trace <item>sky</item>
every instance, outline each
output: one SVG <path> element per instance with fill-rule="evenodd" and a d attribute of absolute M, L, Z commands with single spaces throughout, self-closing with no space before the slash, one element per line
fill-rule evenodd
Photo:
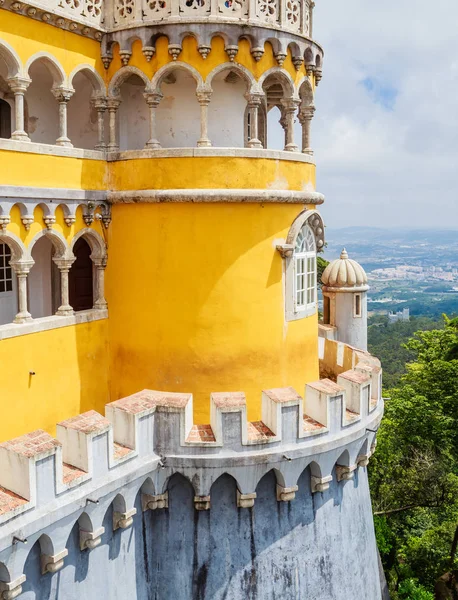
<path fill-rule="evenodd" d="M 326 202 L 320 209 L 328 227 L 364 226 L 416 228 L 458 228 L 458 2 L 451 0 L 316 0 L 313 38 L 324 47 L 323 79 L 318 86 L 315 101 L 317 109 L 312 126 L 312 145 L 317 163 L 317 190 L 325 194 Z"/>

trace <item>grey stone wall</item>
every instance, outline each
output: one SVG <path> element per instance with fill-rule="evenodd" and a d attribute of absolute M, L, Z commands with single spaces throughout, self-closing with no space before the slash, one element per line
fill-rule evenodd
<path fill-rule="evenodd" d="M 338 483 L 335 474 L 329 490 L 311 495 L 308 467 L 299 478 L 296 498 L 290 502 L 276 502 L 276 476 L 271 470 L 260 481 L 256 489 L 257 497 L 253 508 L 236 508 L 236 481 L 228 475 L 220 476 L 211 487 L 211 510 L 197 512 L 194 507 L 194 491 L 191 483 L 180 474 L 173 475 L 168 482 L 169 509 L 142 512 L 139 492 L 135 504 L 138 512 L 130 529 L 112 531 L 112 504 L 103 518 L 105 529 L 101 545 L 90 551 L 80 551 L 78 524 L 73 529 L 66 544 L 69 553 L 63 569 L 54 575 L 40 573 L 40 542 L 32 548 L 24 566 L 25 581 L 21 598 L 25 600 L 257 600 L 381 600 L 379 573 L 366 468 L 357 469 L 354 480 Z"/>

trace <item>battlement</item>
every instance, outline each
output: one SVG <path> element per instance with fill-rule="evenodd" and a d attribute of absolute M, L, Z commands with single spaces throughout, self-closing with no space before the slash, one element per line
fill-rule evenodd
<path fill-rule="evenodd" d="M 304 398 L 293 388 L 270 389 L 262 392 L 262 421 L 248 422 L 244 392 L 211 393 L 211 424 L 196 426 L 193 422 L 192 394 L 145 390 L 106 405 L 105 417 L 92 410 L 57 424 L 56 439 L 43 431 L 37 431 L 0 444 L 0 522 L 3 526 L 0 541 L 0 560 L 15 572 L 10 573 L 11 580 L 22 577 L 20 563 L 11 559 L 23 539 L 37 540 L 45 529 L 52 548 L 41 552 L 46 558 L 45 572 L 58 568 L 64 560 L 62 540 L 77 520 L 80 524 L 80 548 L 94 548 L 100 541 L 103 516 L 113 504 L 113 529 L 128 528 L 136 517 L 135 499 L 140 492 L 143 510 L 168 509 L 168 480 L 177 471 L 193 482 L 194 504 L 196 510 L 210 510 L 212 485 L 224 473 L 232 475 L 237 483 L 237 501 L 239 508 L 251 508 L 256 500 L 256 485 L 263 475 L 274 469 L 277 480 L 277 501 L 284 502 L 294 501 L 299 478 L 306 467 L 310 468 L 312 493 L 323 493 L 335 477 L 337 482 L 351 480 L 357 468 L 366 466 L 375 446 L 375 432 L 382 417 L 383 403 L 380 397 L 380 367 L 378 361 L 369 355 L 348 347 L 340 348 L 337 342 L 327 340 L 321 350 L 322 362 L 335 355 L 335 381 L 329 378 L 306 384 Z M 351 369 L 343 370 L 344 363 L 350 360 L 354 363 Z M 65 519 L 64 535 L 61 527 L 56 525 Z"/>

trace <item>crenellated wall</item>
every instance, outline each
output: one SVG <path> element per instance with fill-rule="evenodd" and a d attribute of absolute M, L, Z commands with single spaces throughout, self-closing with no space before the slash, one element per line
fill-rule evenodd
<path fill-rule="evenodd" d="M 379 598 L 378 568 L 367 481 L 366 466 L 375 447 L 375 433 L 384 410 L 379 388 L 380 367 L 369 354 L 355 354 L 355 368 L 337 376 L 337 382 L 323 380 L 307 385 L 304 401 L 293 388 L 265 390 L 262 395 L 263 421 L 247 422 L 244 393 L 214 393 L 211 397 L 211 423 L 206 426 L 192 425 L 192 395 L 145 391 L 107 405 L 105 418 L 93 411 L 57 424 L 57 440 L 40 431 L 0 444 L 0 589 L 46 599 L 57 588 L 62 599 L 96 598 L 102 591 L 120 599 L 127 590 L 133 598 L 181 599 L 208 598 L 274 598 L 276 593 L 291 599 L 309 595 L 321 599 Z M 100 572 L 110 575 L 100 580 Z"/>

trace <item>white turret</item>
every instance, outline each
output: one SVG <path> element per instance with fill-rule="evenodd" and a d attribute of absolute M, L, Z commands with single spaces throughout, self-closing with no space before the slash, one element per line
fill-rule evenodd
<path fill-rule="evenodd" d="M 332 261 L 327 267 L 322 275 L 324 306 L 324 314 L 323 319 L 324 323 L 336 327 L 338 340 L 362 350 L 367 350 L 367 292 L 369 288 L 367 276 L 363 268 L 356 261 L 349 259 L 347 251 L 343 249 L 339 259 Z"/>

